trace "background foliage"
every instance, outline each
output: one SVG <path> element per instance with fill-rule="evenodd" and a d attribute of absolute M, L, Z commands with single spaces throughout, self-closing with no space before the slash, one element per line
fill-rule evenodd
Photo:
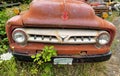
<path fill-rule="evenodd" d="M 7 50 L 7 47 L 8 41 L 6 37 L 5 26 L 5 24 L 9 17 L 7 13 L 5 12 L 7 11 L 2 10 L 4 11 L 0 12 L 0 54 Z"/>
<path fill-rule="evenodd" d="M 7 75 L 12 76 L 104 76 L 106 73 L 105 69 L 106 69 L 105 67 L 105 63 L 90 63 L 78 64 L 74 64 L 70 66 L 71 65 L 55 65 L 49 64 L 49 63 L 38 66 L 36 63 L 32 62 L 27 62 L 17 61 L 17 60 L 13 58 L 9 61 L 6 61 L 0 62 L 0 76 L 9 76 Z M 6 37 L 5 26 L 6 21 L 10 18 L 15 15 L 12 10 L 14 10 L 12 9 L 17 7 L 12 7 L 14 8 L 6 8 L 1 11 L 0 12 L 0 54 L 1 54 L 7 51 L 8 45 L 8 41 Z M 20 8 L 22 10 L 26 10 L 29 6 L 25 4 L 18 7 L 16 8 Z M 23 0 L 24 2 L 22 3 L 29 3 L 30 0 Z M 111 16 L 111 18 L 109 18 L 112 22 L 112 20 L 114 16 Z M 13 1 L 18 1 L 16 0 L 10 0 Z"/>
<path fill-rule="evenodd" d="M 0 3 L 6 2 L 7 3 L 11 3 L 18 2 L 25 3 L 29 3 L 33 0 L 0 0 Z"/>

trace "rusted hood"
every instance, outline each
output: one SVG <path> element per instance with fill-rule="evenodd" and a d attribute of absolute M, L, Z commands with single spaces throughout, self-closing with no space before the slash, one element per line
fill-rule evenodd
<path fill-rule="evenodd" d="M 66 26 L 67 27 L 72 26 L 76 27 L 77 26 L 99 26 L 100 24 L 100 23 L 97 19 L 96 21 L 96 16 L 92 7 L 87 4 L 80 1 L 74 0 L 33 0 L 33 2 L 31 3 L 29 11 L 23 15 L 22 16 L 24 25 L 26 26 L 30 25 L 34 26 L 34 25 L 46 27 L 49 25 L 49 27 L 56 26 L 54 27 L 60 26 L 58 27 L 62 27 Z"/>

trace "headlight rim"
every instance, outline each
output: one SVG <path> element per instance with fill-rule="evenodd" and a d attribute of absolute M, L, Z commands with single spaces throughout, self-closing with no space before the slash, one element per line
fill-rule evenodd
<path fill-rule="evenodd" d="M 21 44 L 25 44 L 27 42 L 28 38 L 27 34 L 21 29 L 16 29 L 18 30 L 14 30 L 12 33 L 12 38 L 15 42 L 16 43 Z M 14 37 L 15 33 L 16 33 L 19 32 L 23 34 L 25 38 L 26 39 L 22 42 L 17 42 Z"/>
<path fill-rule="evenodd" d="M 103 46 L 109 44 L 111 37 L 109 33 L 105 31 L 103 32 L 102 32 L 97 36 L 96 40 L 97 44 Z M 104 35 L 102 34 L 106 34 L 109 38 L 108 42 L 104 44 L 100 44 L 99 41 L 100 36 Z"/>

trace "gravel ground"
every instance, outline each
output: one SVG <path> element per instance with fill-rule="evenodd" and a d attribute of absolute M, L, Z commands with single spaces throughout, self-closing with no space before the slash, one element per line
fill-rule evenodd
<path fill-rule="evenodd" d="M 113 54 L 111 58 L 106 64 L 107 72 L 106 71 L 106 76 L 120 76 L 120 17 L 116 18 L 114 21 L 113 19 L 113 23 L 117 28 L 117 32 L 116 39 L 114 41 L 112 48 Z"/>

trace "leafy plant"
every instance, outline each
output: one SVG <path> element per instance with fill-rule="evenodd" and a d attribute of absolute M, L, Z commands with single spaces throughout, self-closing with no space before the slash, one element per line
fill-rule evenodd
<path fill-rule="evenodd" d="M 24 3 L 29 3 L 33 0 L 23 0 Z"/>
<path fill-rule="evenodd" d="M 8 41 L 5 30 L 5 24 L 9 17 L 5 10 L 4 10 L 0 12 L 0 54 L 6 51 L 8 47 L 7 44 L 8 46 Z"/>
<path fill-rule="evenodd" d="M 3 3 L 3 2 L 12 3 L 17 2 L 28 3 L 32 1 L 33 0 L 1 0 L 0 2 Z"/>
<path fill-rule="evenodd" d="M 30 57 L 34 59 L 34 62 L 37 62 L 37 64 L 41 65 L 41 64 L 46 62 L 51 61 L 51 57 L 58 55 L 57 54 L 55 48 L 54 50 L 54 46 L 50 46 L 49 48 L 49 46 L 45 46 L 43 50 L 39 53 L 35 55 L 34 55 Z"/>
<path fill-rule="evenodd" d="M 8 60 L 9 61 L 4 61 L 1 63 L 0 64 L 0 72 L 1 76 L 8 76 L 8 75 L 12 76 L 16 76 L 17 72 L 16 64 L 14 59 L 13 57 L 10 61 Z"/>
<path fill-rule="evenodd" d="M 54 46 L 45 46 L 41 52 L 35 55 L 31 56 L 31 58 L 33 58 L 35 63 L 37 63 L 37 65 L 35 65 L 35 66 L 31 71 L 32 74 L 37 74 L 38 70 L 39 69 L 43 70 L 42 71 L 41 75 L 42 74 L 41 76 L 48 76 L 49 75 L 50 76 L 51 70 L 51 66 L 52 68 L 51 64 L 46 64 L 48 65 L 44 64 L 42 64 L 50 61 L 51 61 L 51 59 L 52 57 L 57 55 L 56 50 L 55 51 Z M 41 68 L 39 68 L 39 67 L 40 67 Z"/>

